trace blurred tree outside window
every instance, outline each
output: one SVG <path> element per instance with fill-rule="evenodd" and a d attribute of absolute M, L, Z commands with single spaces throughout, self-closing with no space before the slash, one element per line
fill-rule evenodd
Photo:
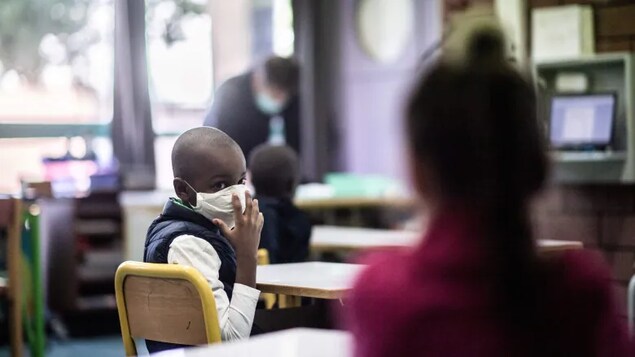
<path fill-rule="evenodd" d="M 213 95 L 212 30 L 212 19 L 207 8 L 207 0 L 147 0 L 146 21 L 147 55 L 149 78 L 149 86 L 152 105 L 154 130 L 159 134 L 177 133 L 200 124 Z"/>
<path fill-rule="evenodd" d="M 58 123 L 109 122 L 112 114 L 113 55 L 113 0 L 1 0 L 0 5 L 0 122 Z"/>

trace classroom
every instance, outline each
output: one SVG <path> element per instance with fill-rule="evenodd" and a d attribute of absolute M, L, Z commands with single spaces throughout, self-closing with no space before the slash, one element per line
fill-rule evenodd
<path fill-rule="evenodd" d="M 635 356 L 635 1 L 628 0 L 0 0 L 0 357 L 228 356 L 317 357 L 460 356 Z"/>

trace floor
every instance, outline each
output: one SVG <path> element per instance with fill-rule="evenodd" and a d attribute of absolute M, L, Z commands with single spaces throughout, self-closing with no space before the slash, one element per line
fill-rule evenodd
<path fill-rule="evenodd" d="M 67 341 L 48 341 L 48 343 L 45 355 L 48 357 L 72 357 L 79 356 L 102 357 L 119 357 L 124 356 L 124 349 L 122 343 L 121 336 L 114 336 L 79 339 L 71 339 Z M 0 357 L 9 357 L 9 350 L 8 346 L 0 346 Z M 139 354 L 148 354 L 142 341 L 137 344 Z M 23 355 L 29 357 L 28 352 Z"/>

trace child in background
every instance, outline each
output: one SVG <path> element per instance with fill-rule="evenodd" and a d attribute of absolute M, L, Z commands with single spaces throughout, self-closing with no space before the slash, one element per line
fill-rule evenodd
<path fill-rule="evenodd" d="M 214 294 L 222 340 L 235 340 L 250 336 L 255 311 L 260 292 L 255 289 L 256 267 L 256 257 L 263 220 L 257 200 L 252 200 L 245 186 L 246 172 L 245 158 L 240 148 L 231 138 L 221 131 L 210 127 L 199 127 L 187 131 L 178 138 L 172 151 L 173 183 L 177 198 L 171 198 L 166 204 L 162 213 L 149 227 L 145 245 L 144 262 L 190 265 L 200 271 L 209 283 Z M 147 340 L 146 344 L 150 353 L 182 346 Z"/>
<path fill-rule="evenodd" d="M 545 183 L 548 159 L 536 115 L 535 95 L 532 87 L 506 62 L 503 35 L 494 28 L 473 32 L 467 43 L 467 57 L 463 63 L 437 63 L 423 77 L 412 93 L 406 109 L 406 124 L 412 179 L 421 201 L 427 207 L 430 217 L 427 233 L 416 248 L 395 252 L 377 253 L 366 258 L 368 266 L 358 278 L 345 305 L 346 321 L 354 336 L 356 356 L 372 357 L 391 356 L 633 356 L 624 325 L 618 317 L 611 292 L 609 271 L 598 258 L 584 251 L 571 251 L 552 257 L 538 256 L 532 234 L 529 213 L 530 201 Z"/>
<path fill-rule="evenodd" d="M 268 250 L 271 263 L 287 263 L 304 261 L 308 256 L 310 235 L 312 227 L 308 216 L 293 204 L 293 197 L 299 181 L 299 161 L 296 152 L 288 146 L 282 146 L 260 145 L 253 150 L 249 160 L 249 169 L 254 187 L 259 201 L 260 209 L 264 216 L 265 222 L 261 236 L 260 247 Z"/>

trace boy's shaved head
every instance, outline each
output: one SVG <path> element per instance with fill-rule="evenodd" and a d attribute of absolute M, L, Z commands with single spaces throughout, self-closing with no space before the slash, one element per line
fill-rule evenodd
<path fill-rule="evenodd" d="M 252 151 L 249 160 L 249 169 L 251 174 L 251 178 L 257 194 L 272 197 L 277 197 L 292 198 L 294 192 L 299 180 L 299 161 L 297 153 L 291 148 L 287 146 L 274 146 L 265 144 L 257 147 Z"/>
<path fill-rule="evenodd" d="M 246 174 L 246 165 L 244 156 L 238 144 L 225 133 L 215 128 L 209 127 L 198 127 L 189 130 L 180 135 L 174 145 L 172 152 L 172 166 L 174 177 L 174 189 L 179 198 L 191 204 L 196 204 L 196 192 L 211 193 L 216 192 L 233 185 L 244 183 Z"/>
<path fill-rule="evenodd" d="M 187 180 L 197 175 L 197 171 L 201 171 L 201 159 L 214 154 L 218 151 L 234 150 L 242 154 L 240 147 L 234 140 L 222 131 L 218 129 L 210 127 L 198 127 L 188 130 L 179 136 L 174 145 L 172 152 L 172 165 L 174 177 L 179 177 Z"/>

